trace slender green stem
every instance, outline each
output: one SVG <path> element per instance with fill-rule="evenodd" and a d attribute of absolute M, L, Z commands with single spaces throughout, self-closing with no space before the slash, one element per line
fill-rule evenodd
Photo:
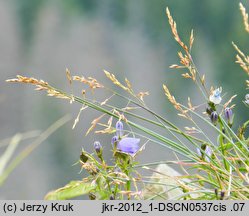
<path fill-rule="evenodd" d="M 193 67 L 196 72 L 197 75 L 200 82 L 202 83 L 202 79 L 200 74 L 193 60 L 191 55 L 189 55 L 189 58 Z M 207 99 L 208 93 L 208 92 L 206 88 L 205 84 L 202 84 L 202 85 L 204 89 L 205 93 L 202 91 L 202 89 L 201 89 L 203 96 L 204 94 L 204 97 L 207 101 L 208 97 Z M 198 84 L 197 81 L 196 83 Z"/>
<path fill-rule="evenodd" d="M 182 155 L 191 159 L 192 159 L 192 151 L 167 138 L 151 130 L 137 124 L 129 120 L 126 122 L 135 128 L 136 128 L 157 139 L 165 143 L 167 147 L 177 152 Z M 102 107 L 101 106 L 89 101 L 90 100 L 80 98 L 76 96 L 74 96 L 74 100 L 79 103 L 84 104 L 94 109 L 103 113 L 105 113 L 118 119 L 119 117 L 118 115 Z M 60 93 L 65 95 L 69 97 L 72 97 L 66 93 L 56 89 L 56 91 L 60 92 Z"/>
<path fill-rule="evenodd" d="M 195 112 L 190 109 L 189 111 L 200 118 L 201 119 L 217 131 L 218 133 L 222 133 L 219 129 L 215 127 L 212 123 L 206 120 L 206 119 L 196 112 Z M 222 135 L 229 141 L 229 142 L 233 144 L 234 148 L 235 148 L 246 158 L 247 158 L 246 154 L 241 151 L 229 137 L 225 134 Z M 213 145 L 213 146 L 217 152 L 220 152 L 221 156 L 223 156 L 224 157 L 217 147 Z M 234 165 L 229 161 L 227 160 L 230 166 L 231 166 L 235 169 Z M 186 109 L 188 108 L 183 105 L 180 105 L 184 108 Z M 245 163 L 242 159 L 242 163 L 244 163 L 245 165 Z"/>
<path fill-rule="evenodd" d="M 184 137 L 189 141 L 192 143 L 193 143 L 193 140 L 188 136 L 190 135 L 188 135 L 182 131 L 175 125 L 161 116 L 156 113 L 148 108 L 128 98 L 114 91 L 110 90 L 114 94 L 124 99 L 128 100 L 135 105 L 143 109 L 154 116 L 155 117 L 159 120 L 160 120 L 168 125 L 177 131 L 178 131 L 178 133 Z M 168 128 L 169 127 L 165 128 L 168 129 Z"/>
<path fill-rule="evenodd" d="M 221 149 L 222 154 L 224 155 L 223 162 L 226 169 L 227 170 L 229 170 L 229 166 L 226 159 L 225 160 L 226 154 L 226 152 L 224 147 L 223 138 L 224 140 L 223 133 L 223 125 L 219 117 L 220 129 L 221 133 L 220 134 L 220 139 L 219 141 Z"/>
<path fill-rule="evenodd" d="M 180 161 L 163 161 L 148 163 L 139 164 L 134 166 L 134 168 L 137 168 L 147 166 L 156 166 L 162 164 L 181 164 L 179 163 L 184 164 L 196 163 L 195 161 L 191 160 L 182 160 Z"/>
<path fill-rule="evenodd" d="M 249 149 L 248 148 L 243 141 L 240 141 L 242 140 L 238 138 L 238 137 L 231 128 L 232 127 L 229 127 L 227 123 L 221 118 L 221 120 L 227 131 L 228 130 L 234 137 L 234 139 L 235 137 L 242 146 L 243 146 L 244 150 L 248 152 L 249 154 Z"/>

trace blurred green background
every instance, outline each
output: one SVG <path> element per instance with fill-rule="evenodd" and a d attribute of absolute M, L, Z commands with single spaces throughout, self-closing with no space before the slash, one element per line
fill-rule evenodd
<path fill-rule="evenodd" d="M 150 96 L 145 100 L 152 109 L 174 121 L 178 121 L 171 112 L 173 111 L 163 94 L 161 85 L 165 82 L 180 101 L 186 102 L 188 95 L 192 97 L 194 104 L 202 103 L 197 90 L 190 81 L 182 79 L 180 72 L 168 68 L 171 64 L 178 63 L 177 53 L 180 49 L 173 39 L 165 12 L 166 5 L 170 8 L 172 14 L 177 23 L 180 36 L 187 42 L 192 28 L 195 35 L 194 47 L 192 51 L 196 65 L 201 73 L 205 73 L 208 85 L 222 86 L 227 99 L 234 94 L 238 95 L 234 101 L 237 105 L 234 111 L 236 115 L 235 122 L 237 126 L 244 120 L 249 118 L 243 103 L 245 92 L 245 81 L 246 75 L 235 62 L 235 52 L 231 44 L 233 40 L 245 53 L 249 52 L 248 34 L 245 32 L 239 8 L 239 1 L 233 0 L 153 0 L 8 0 L 0 0 L 0 71 L 1 75 L 0 96 L 0 140 L 11 136 L 18 132 L 23 132 L 35 129 L 44 130 L 55 121 L 69 112 L 75 118 L 80 107 L 76 104 L 70 105 L 67 101 L 46 97 L 34 91 L 29 86 L 7 84 L 5 80 L 20 74 L 45 80 L 54 85 L 70 91 L 65 74 L 65 68 L 69 68 L 72 74 L 92 76 L 100 80 L 106 80 L 102 71 L 106 69 L 116 74 L 120 79 L 127 77 L 133 84 L 137 90 L 149 90 Z M 62 186 L 72 179 L 80 179 L 79 166 L 72 166 L 78 159 L 82 145 L 87 150 L 92 151 L 92 143 L 96 139 L 91 133 L 88 137 L 84 136 L 86 130 L 89 126 L 92 119 L 98 115 L 94 112 L 87 110 L 87 116 L 84 112 L 76 129 L 72 130 L 73 120 L 57 131 L 17 167 L 0 189 L 0 199 L 42 199 L 48 191 Z M 148 162 L 171 159 L 169 152 L 148 144 L 146 150 L 139 160 Z M 248 1 L 242 1 L 245 7 L 249 8 Z M 110 153 L 106 144 L 105 151 Z M 175 124 L 181 125 L 181 121 Z"/>

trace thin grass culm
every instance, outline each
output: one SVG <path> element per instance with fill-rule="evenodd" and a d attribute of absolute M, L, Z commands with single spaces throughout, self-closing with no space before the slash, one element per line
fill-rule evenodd
<path fill-rule="evenodd" d="M 136 199 L 199 200 L 245 200 L 249 198 L 249 179 L 248 175 L 249 169 L 249 140 L 245 133 L 249 120 L 245 119 L 244 124 L 238 128 L 234 128 L 234 121 L 235 117 L 233 100 L 237 95 L 230 95 L 226 101 L 222 92 L 227 91 L 220 86 L 214 87 L 207 82 L 206 76 L 197 69 L 192 56 L 192 48 L 194 44 L 194 31 L 190 30 L 189 41 L 184 43 L 178 33 L 177 25 L 167 7 L 166 12 L 173 37 L 181 49 L 178 53 L 179 62 L 170 66 L 171 70 L 182 70 L 182 77 L 192 82 L 201 95 L 201 101 L 197 104 L 193 104 L 192 99 L 187 97 L 187 104 L 183 104 L 175 97 L 168 84 L 161 83 L 163 93 L 168 101 L 175 109 L 177 115 L 189 123 L 187 127 L 181 127 L 167 119 L 167 114 L 163 116 L 157 113 L 145 103 L 145 98 L 150 96 L 148 91 L 135 91 L 131 82 L 126 78 L 122 81 L 109 71 L 103 70 L 104 74 L 113 87 L 106 86 L 95 78 L 76 75 L 72 75 L 69 69 L 66 69 L 66 76 L 71 86 L 77 82 L 84 85 L 82 92 L 78 95 L 66 92 L 53 86 L 42 80 L 18 75 L 15 79 L 6 80 L 10 83 L 22 83 L 34 85 L 36 91 L 46 91 L 48 96 L 67 100 L 72 104 L 77 103 L 81 104 L 81 108 L 73 124 L 73 129 L 77 126 L 82 112 L 87 112 L 89 108 L 98 111 L 100 115 L 93 119 L 86 133 L 89 137 L 93 132 L 109 138 L 109 142 L 104 143 L 96 139 L 92 144 L 92 152 L 88 152 L 82 148 L 77 163 L 80 167 L 80 172 L 86 172 L 88 176 L 79 180 L 70 182 L 63 187 L 49 192 L 45 198 L 49 200 L 60 199 L 69 199 L 86 195 L 92 200 Z M 172 152 L 176 160 L 162 161 L 148 161 L 144 164 L 138 163 L 137 156 L 145 151 L 148 144 L 157 145 L 166 150 Z M 238 45 L 232 42 L 237 54 L 236 61 L 249 76 L 249 57 L 241 51 Z M 245 29 L 245 34 L 249 32 L 248 23 L 248 15 L 244 6 L 239 4 Z M 106 98 L 98 101 L 94 96 L 96 91 L 106 92 Z M 103 149 L 112 150 L 112 158 L 106 158 Z M 249 96 L 248 93 L 242 103 L 249 108 Z M 174 170 L 171 165 L 177 166 L 181 171 Z M 139 174 L 141 169 L 149 175 Z M 212 130 L 212 137 L 205 131 Z M 114 97 L 123 103 L 115 103 Z M 249 87 L 249 83 L 247 79 L 245 89 Z M 113 89 L 121 88 L 119 92 Z M 127 104 L 123 108 L 121 104 Z"/>

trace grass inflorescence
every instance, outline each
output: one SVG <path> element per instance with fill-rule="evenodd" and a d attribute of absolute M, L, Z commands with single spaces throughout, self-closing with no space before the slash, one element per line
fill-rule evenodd
<path fill-rule="evenodd" d="M 108 145 L 113 151 L 113 164 L 109 165 L 103 153 L 102 148 L 103 143 L 96 141 L 93 145 L 93 154 L 82 149 L 78 163 L 81 165 L 82 170 L 88 171 L 88 176 L 80 181 L 73 181 L 64 187 L 47 194 L 46 199 L 65 199 L 88 194 L 90 199 L 211 199 L 249 199 L 249 141 L 245 134 L 249 122 L 247 118 L 244 124 L 236 130 L 233 125 L 234 117 L 233 109 L 235 105 L 232 100 L 237 96 L 233 94 L 226 102 L 222 96 L 222 87 L 215 88 L 207 84 L 206 76 L 198 71 L 193 59 L 191 52 L 194 41 L 194 33 L 192 29 L 188 43 L 183 42 L 177 31 L 177 25 L 167 7 L 166 12 L 174 39 L 179 44 L 181 51 L 178 51 L 179 63 L 171 65 L 170 68 L 184 71 L 181 76 L 192 81 L 196 85 L 205 102 L 198 104 L 193 104 L 191 98 L 187 98 L 187 104 L 183 104 L 177 100 L 166 84 L 162 84 L 162 89 L 166 97 L 175 109 L 178 115 L 188 121 L 189 125 L 182 129 L 166 118 L 158 114 L 145 104 L 145 98 L 149 96 L 149 91 L 136 92 L 133 88 L 131 82 L 126 78 L 122 81 L 118 80 L 113 73 L 104 70 L 106 77 L 117 87 L 123 90 L 125 94 L 121 94 L 110 88 L 105 86 L 94 78 L 81 76 L 72 76 L 70 71 L 66 69 L 66 76 L 71 86 L 75 82 L 80 82 L 89 87 L 92 96 L 99 89 L 111 94 L 100 102 L 88 96 L 85 86 L 79 96 L 66 92 L 53 86 L 42 80 L 20 76 L 14 79 L 7 80 L 7 82 L 13 82 L 31 84 L 36 86 L 36 90 L 46 91 L 49 96 L 66 99 L 73 103 L 81 103 L 82 107 L 74 123 L 73 128 L 77 125 L 81 112 L 91 108 L 99 111 L 102 115 L 95 117 L 86 133 L 92 132 L 110 135 L 110 141 Z M 170 149 L 176 157 L 176 161 L 149 161 L 145 164 L 139 164 L 136 160 L 136 156 L 146 150 L 146 143 L 159 145 L 166 149 Z M 236 61 L 249 76 L 249 59 L 234 42 L 234 47 L 237 52 Z M 248 32 L 248 16 L 244 7 L 240 4 L 246 32 Z M 127 103 L 124 108 L 112 102 L 113 96 Z M 138 171 L 139 167 L 151 172 L 152 176 L 141 176 Z M 213 130 L 212 137 L 208 135 L 200 122 Z M 171 168 L 171 164 L 177 165 L 183 171 L 180 173 Z M 145 117 L 137 112 L 138 108 L 144 111 L 151 117 Z M 168 133 L 161 133 L 151 129 L 150 126 L 156 127 Z M 245 105 L 249 106 L 249 96 L 244 100 Z M 217 142 L 212 138 L 216 137 Z"/>

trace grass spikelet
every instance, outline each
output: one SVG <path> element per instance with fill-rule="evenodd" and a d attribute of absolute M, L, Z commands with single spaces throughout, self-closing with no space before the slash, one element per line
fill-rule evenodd
<path fill-rule="evenodd" d="M 195 109 L 192 104 L 191 101 L 190 97 L 188 97 L 188 105 L 189 109 L 194 110 Z"/>
<path fill-rule="evenodd" d="M 205 75 L 202 75 L 201 79 L 201 83 L 204 87 L 205 85 Z"/>
<path fill-rule="evenodd" d="M 77 124 L 79 121 L 80 116 L 82 111 L 86 109 L 87 107 L 88 109 L 88 106 L 82 105 L 82 106 L 74 122 L 72 129 L 74 129 Z"/>
<path fill-rule="evenodd" d="M 239 5 L 241 13 L 243 17 L 244 26 L 246 31 L 249 33 L 249 26 L 248 19 L 248 15 L 245 8 L 241 2 Z"/>
<path fill-rule="evenodd" d="M 115 94 L 112 95 L 100 103 L 101 106 L 105 105 L 114 95 Z"/>
<path fill-rule="evenodd" d="M 180 66 L 176 64 L 172 64 L 169 68 L 177 69 L 184 68 L 186 68 L 184 66 Z"/>
<path fill-rule="evenodd" d="M 78 81 L 88 85 L 91 90 L 93 90 L 99 88 L 103 88 L 104 86 L 98 82 L 95 78 L 90 77 L 86 78 L 83 76 L 79 77 L 81 76 L 73 76 L 73 80 L 76 81 Z"/>
<path fill-rule="evenodd" d="M 25 83 L 34 85 L 38 87 L 38 88 L 41 87 L 45 89 L 47 89 L 49 85 L 48 84 L 48 83 L 42 80 L 39 80 L 32 77 L 27 77 L 19 75 L 15 76 L 18 78 L 10 79 L 6 80 L 6 82 L 10 82 Z"/>
<path fill-rule="evenodd" d="M 174 96 L 172 96 L 169 90 L 166 85 L 163 85 L 163 87 L 165 94 L 170 102 L 172 103 L 175 108 L 176 109 L 180 111 L 182 110 L 180 104 L 176 101 Z"/>
<path fill-rule="evenodd" d="M 116 129 L 112 127 L 113 117 L 111 116 L 108 120 L 107 124 L 98 123 L 98 125 L 105 127 L 103 130 L 100 130 L 94 132 L 97 134 L 111 134 L 115 132 L 116 130 Z"/>
<path fill-rule="evenodd" d="M 194 39 L 194 33 L 192 28 L 191 32 L 189 44 L 189 49 L 191 50 L 193 45 Z"/>
<path fill-rule="evenodd" d="M 233 95 L 224 105 L 224 109 L 228 106 L 237 95 Z"/>
<path fill-rule="evenodd" d="M 47 96 L 54 97 L 61 99 L 65 99 L 70 100 L 70 102 L 71 104 L 74 100 L 74 96 L 72 95 L 68 95 L 61 93 L 61 92 L 51 88 L 52 89 L 48 89 L 47 92 Z"/>
<path fill-rule="evenodd" d="M 236 63 L 239 64 L 242 69 L 249 75 L 249 56 L 246 56 L 238 47 L 233 41 L 232 44 L 235 49 L 238 53 L 236 56 Z"/>
<path fill-rule="evenodd" d="M 104 71 L 104 72 L 108 79 L 110 79 L 113 83 L 115 85 L 121 88 L 131 94 L 132 94 L 132 92 L 130 88 L 128 87 L 131 87 L 130 82 L 129 85 L 126 81 L 127 85 L 128 86 L 125 86 L 119 82 L 119 80 L 114 76 L 116 75 L 112 74 L 109 72 L 105 70 Z"/>
<path fill-rule="evenodd" d="M 130 82 L 126 77 L 125 79 L 126 84 L 128 88 L 128 90 L 129 88 L 131 92 L 132 90 L 132 86 Z"/>
<path fill-rule="evenodd" d="M 145 92 L 140 92 L 136 95 L 140 98 L 140 100 L 144 102 L 144 97 L 149 95 L 149 92 L 147 91 Z"/>
<path fill-rule="evenodd" d="M 72 95 L 67 95 L 57 90 L 52 87 L 46 82 L 42 80 L 40 80 L 30 77 L 28 77 L 17 75 L 17 78 L 13 79 L 9 79 L 5 81 L 7 82 L 22 83 L 34 85 L 36 86 L 35 90 L 39 91 L 43 90 L 47 91 L 47 96 L 55 97 L 58 98 L 62 99 L 66 99 L 70 100 L 70 102 L 74 101 L 74 96 Z"/>
<path fill-rule="evenodd" d="M 102 114 L 102 115 L 97 118 L 96 118 L 91 122 L 91 126 L 87 131 L 85 135 L 86 136 L 96 127 L 98 123 L 106 114 Z"/>
<path fill-rule="evenodd" d="M 190 61 L 187 55 L 183 55 L 183 53 L 182 52 L 178 52 L 178 55 L 180 59 L 180 63 L 184 66 L 188 68 L 190 65 Z"/>
<path fill-rule="evenodd" d="M 66 76 L 68 80 L 70 85 L 72 84 L 72 77 L 70 72 L 68 68 L 66 68 Z"/>
<path fill-rule="evenodd" d="M 173 19 L 167 6 L 166 11 L 166 13 L 168 17 L 169 22 L 171 29 L 173 35 L 175 39 L 183 49 L 187 52 L 188 52 L 188 47 L 183 43 L 178 34 L 176 22 Z"/>
<path fill-rule="evenodd" d="M 246 58 L 245 54 L 242 52 L 234 42 L 232 42 L 232 46 L 233 45 L 235 49 L 238 53 L 240 55 L 244 58 Z"/>
<path fill-rule="evenodd" d="M 115 109 L 114 108 L 113 113 L 115 113 L 117 116 L 118 114 L 118 118 L 120 122 L 121 120 L 127 123 L 128 121 L 126 117 L 125 118 L 124 114 L 122 114 L 118 111 Z"/>
<path fill-rule="evenodd" d="M 189 73 L 185 73 L 181 75 L 183 76 L 183 77 L 187 79 L 190 79 L 188 78 L 192 79 L 192 77 Z"/>
<path fill-rule="evenodd" d="M 194 127 L 186 127 L 188 126 L 184 127 L 186 131 L 187 134 L 198 134 L 201 132 L 199 130 Z"/>

